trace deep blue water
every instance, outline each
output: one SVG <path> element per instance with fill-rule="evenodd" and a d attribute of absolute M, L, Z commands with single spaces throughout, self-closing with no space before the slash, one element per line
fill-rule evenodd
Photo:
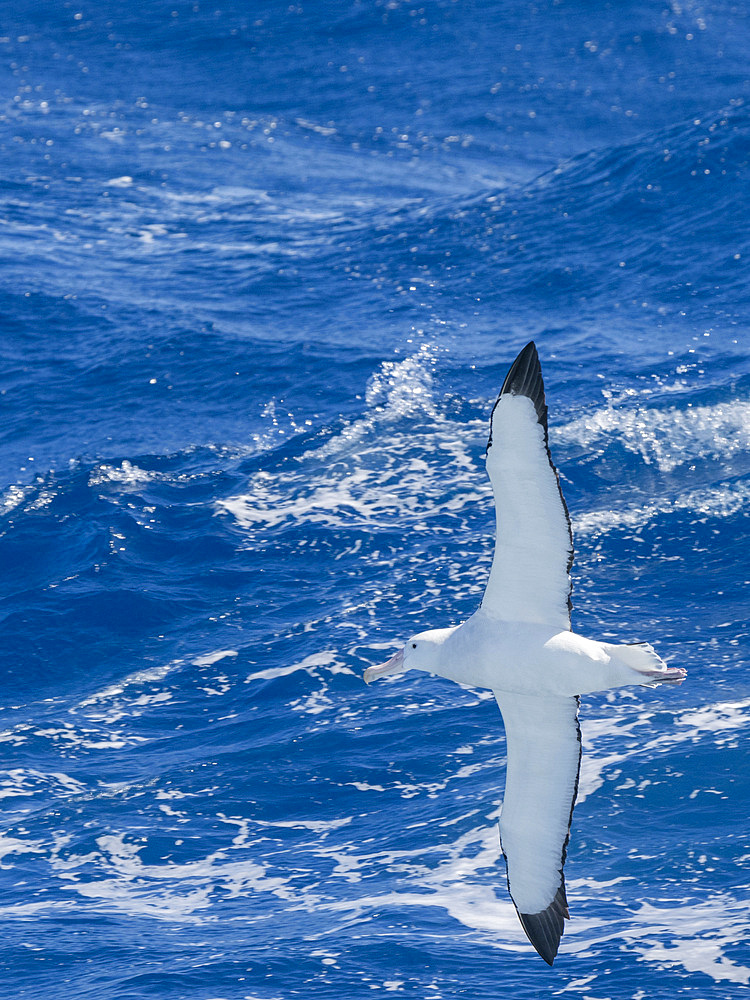
<path fill-rule="evenodd" d="M 750 17 L 740 3 L 391 0 L 288 3 L 19 2 L 5 5 L 0 30 L 0 545 L 2 629 L 0 747 L 3 994 L 14 997 L 191 1000 L 355 999 L 388 993 L 438 1000 L 571 995 L 590 1000 L 735 998 L 750 984 L 748 505 L 750 486 Z M 367 688 L 360 675 L 418 629 L 459 622 L 478 606 L 492 555 L 494 517 L 483 459 L 490 409 L 510 361 L 534 337 L 547 381 L 551 444 L 575 527 L 574 628 L 595 638 L 650 640 L 668 661 L 690 671 L 679 689 L 630 689 L 583 699 L 584 763 L 566 870 L 572 916 L 552 971 L 530 950 L 508 898 L 497 830 L 506 755 L 500 715 L 488 695 L 415 673 Z"/>

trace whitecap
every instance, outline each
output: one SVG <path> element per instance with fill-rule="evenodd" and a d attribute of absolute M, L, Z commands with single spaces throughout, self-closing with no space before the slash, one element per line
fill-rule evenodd
<path fill-rule="evenodd" d="M 624 929 L 623 936 L 643 961 L 654 962 L 661 970 L 682 966 L 688 973 L 701 973 L 717 982 L 750 983 L 750 969 L 728 958 L 725 950 L 747 940 L 750 930 L 750 897 L 735 898 L 727 893 L 713 893 L 711 898 L 695 902 L 676 901 L 673 906 L 656 906 L 651 903 L 642 902 L 633 915 L 631 924 Z"/>
<path fill-rule="evenodd" d="M 607 406 L 563 424 L 552 425 L 549 436 L 555 445 L 567 446 L 576 445 L 588 452 L 601 453 L 613 441 L 617 441 L 629 452 L 636 455 L 647 465 L 656 465 L 660 471 L 669 473 L 681 466 L 701 460 L 725 461 L 750 449 L 750 401 L 732 400 L 712 405 L 688 405 L 684 408 L 673 407 L 663 408 L 636 406 L 632 408 Z"/>
<path fill-rule="evenodd" d="M 611 773 L 620 763 L 635 757 L 649 758 L 685 742 L 698 743 L 709 740 L 717 747 L 734 746 L 739 731 L 750 728 L 750 698 L 743 700 L 711 704 L 677 713 L 674 718 L 674 725 L 666 728 L 654 725 L 655 710 L 640 711 L 635 715 L 628 713 L 593 716 L 588 712 L 581 720 L 581 726 L 584 752 L 582 760 L 577 802 L 582 802 L 602 786 L 607 773 Z"/>
<path fill-rule="evenodd" d="M 278 476 L 264 470 L 257 473 L 243 492 L 218 503 L 218 511 L 230 514 L 243 530 L 269 529 L 288 524 L 318 524 L 330 527 L 359 527 L 391 526 L 397 518 L 413 531 L 433 530 L 442 515 L 454 516 L 490 499 L 490 487 L 471 450 L 479 451 L 486 434 L 485 421 L 476 421 L 468 427 L 442 415 L 434 400 L 431 367 L 434 361 L 429 348 L 398 362 L 384 362 L 367 384 L 365 415 L 348 423 L 324 444 L 308 451 Z M 418 437 L 408 426 L 415 421 L 421 421 Z M 467 472 L 472 484 L 466 489 Z"/>
<path fill-rule="evenodd" d="M 314 668 L 325 667 L 335 673 L 339 672 L 354 673 L 350 669 L 337 661 L 337 654 L 332 651 L 320 651 L 306 657 L 300 661 L 277 667 L 271 667 L 256 671 L 247 676 L 246 683 L 262 680 L 267 680 L 289 675 L 298 671 L 308 672 L 315 676 L 320 676 Z"/>
<path fill-rule="evenodd" d="M 11 485 L 5 492 L 0 500 L 0 514 L 8 514 L 22 503 L 32 490 L 31 486 L 22 487 L 18 485 Z"/>
<path fill-rule="evenodd" d="M 215 651 L 211 653 L 200 656 L 192 661 L 193 665 L 198 666 L 210 666 L 226 657 L 238 657 L 238 651 L 233 649 L 224 649 Z"/>
<path fill-rule="evenodd" d="M 93 487 L 109 483 L 115 483 L 119 485 L 135 487 L 144 485 L 150 482 L 156 477 L 154 473 L 141 469 L 126 459 L 118 466 L 103 464 L 97 466 L 91 473 L 89 477 L 89 486 Z"/>
<path fill-rule="evenodd" d="M 68 710 L 71 715 L 81 714 L 91 721 L 112 725 L 123 718 L 141 715 L 148 706 L 168 702 L 174 697 L 170 691 L 164 690 L 132 692 L 132 688 L 141 688 L 158 684 L 183 661 L 177 661 L 136 671 L 119 681 L 89 695 Z"/>
<path fill-rule="evenodd" d="M 79 795 L 85 791 L 86 787 L 80 782 L 63 772 L 45 773 L 32 768 L 16 768 L 0 772 L 0 799 L 11 799 L 24 798 L 41 794 L 51 794 L 55 795 L 70 794 Z"/>
<path fill-rule="evenodd" d="M 620 508 L 600 509 L 573 516 L 572 520 L 575 536 L 598 536 L 605 532 L 624 529 L 634 531 L 652 522 L 659 517 L 688 512 L 695 515 L 695 522 L 702 523 L 710 519 L 730 518 L 747 509 L 750 498 L 750 484 L 740 483 L 724 483 L 683 492 L 673 497 L 660 498 L 648 503 Z"/>
<path fill-rule="evenodd" d="M 304 886 L 300 886 L 294 875 L 288 877 L 271 874 L 271 865 L 250 859 L 228 860 L 227 851 L 248 846 L 241 836 L 223 848 L 197 860 L 186 862 L 145 863 L 140 856 L 145 844 L 135 843 L 124 834 L 114 832 L 97 837 L 97 849 L 85 855 L 61 854 L 63 844 L 57 845 L 48 858 L 50 866 L 63 880 L 67 890 L 78 894 L 92 910 L 110 913 L 114 912 L 172 922 L 197 923 L 217 921 L 220 915 L 213 910 L 215 890 L 220 889 L 226 899 L 265 895 L 281 901 L 291 908 L 313 909 L 320 897 Z M 264 914 L 245 919 L 266 919 Z"/>

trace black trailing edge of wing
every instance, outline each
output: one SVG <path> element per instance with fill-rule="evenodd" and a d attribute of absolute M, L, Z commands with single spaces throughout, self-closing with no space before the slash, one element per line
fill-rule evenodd
<path fill-rule="evenodd" d="M 525 933 L 536 950 L 548 965 L 552 966 L 558 951 L 560 940 L 564 931 L 564 920 L 569 917 L 569 912 L 563 880 L 551 904 L 544 910 L 534 914 L 518 914 Z"/>

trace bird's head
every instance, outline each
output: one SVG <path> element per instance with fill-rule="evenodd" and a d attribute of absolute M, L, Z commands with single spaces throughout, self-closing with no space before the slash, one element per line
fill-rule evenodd
<path fill-rule="evenodd" d="M 440 659 L 444 642 L 454 629 L 437 629 L 420 633 L 414 636 L 385 663 L 367 668 L 364 674 L 364 681 L 369 684 L 378 678 L 402 673 L 410 669 L 417 669 L 429 672 L 439 673 Z"/>

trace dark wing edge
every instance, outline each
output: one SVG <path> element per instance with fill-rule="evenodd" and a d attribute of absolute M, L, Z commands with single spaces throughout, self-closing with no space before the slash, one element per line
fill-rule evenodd
<path fill-rule="evenodd" d="M 523 914 L 517 911 L 522 926 L 529 940 L 539 954 L 548 965 L 552 966 L 558 951 L 561 938 L 564 932 L 564 920 L 570 917 L 563 879 L 554 900 L 545 910 L 535 914 Z"/>
<path fill-rule="evenodd" d="M 549 966 L 552 966 L 559 949 L 560 942 L 564 932 L 564 919 L 571 919 L 566 894 L 564 871 L 573 813 L 578 793 L 582 752 L 582 740 L 578 709 L 580 709 L 580 696 L 576 696 L 577 709 L 575 718 L 578 747 L 578 764 L 568 820 L 567 833 L 562 846 L 560 868 L 560 884 L 553 900 L 545 910 L 531 914 L 521 913 L 516 905 L 516 911 L 526 936 L 537 952 Z M 507 880 L 509 894 L 513 900 L 508 874 Z M 508 859 L 503 851 L 507 872 Z"/>
<path fill-rule="evenodd" d="M 504 394 L 525 396 L 531 400 L 536 410 L 538 422 L 544 430 L 544 442 L 550 466 L 554 474 L 568 527 L 569 539 L 569 548 L 567 571 L 570 574 L 574 558 L 574 546 L 570 514 L 562 490 L 558 471 L 553 461 L 549 447 L 548 435 L 547 408 L 541 367 L 535 342 L 531 340 L 518 355 L 512 364 L 506 376 L 490 416 L 490 432 L 486 449 L 487 454 L 492 444 L 492 422 L 497 405 Z M 569 615 L 572 613 L 572 584 L 567 597 Z"/>

